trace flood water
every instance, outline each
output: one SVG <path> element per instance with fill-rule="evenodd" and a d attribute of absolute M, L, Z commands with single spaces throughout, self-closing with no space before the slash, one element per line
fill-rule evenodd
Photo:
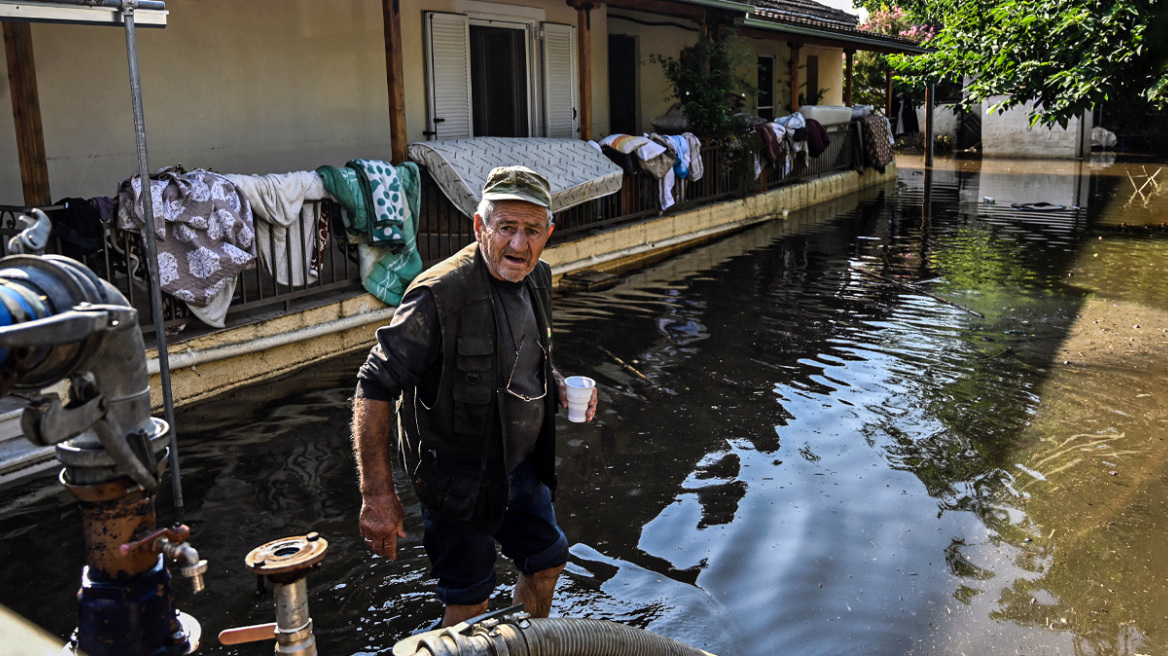
<path fill-rule="evenodd" d="M 1160 165 L 1071 162 L 940 162 L 932 172 L 902 158 L 897 182 L 773 221 L 624 276 L 612 290 L 559 296 L 555 307 L 559 371 L 594 377 L 602 390 L 597 421 L 579 426 L 559 417 L 559 516 L 573 557 L 558 589 L 554 615 L 613 619 L 669 635 L 721 656 L 852 654 L 1168 654 L 1168 342 L 1168 171 L 1151 178 Z M 407 490 L 408 536 L 395 562 L 369 556 L 356 532 L 359 499 L 348 441 L 348 400 L 360 353 L 178 413 L 186 511 L 194 545 L 210 563 L 206 591 L 194 597 L 178 582 L 179 607 L 200 620 L 207 635 L 200 654 L 268 654 L 272 643 L 222 647 L 214 637 L 223 628 L 274 621 L 271 596 L 258 596 L 242 561 L 249 550 L 278 538 L 318 531 L 331 542 L 328 558 L 307 580 L 321 654 L 378 654 L 441 616 L 420 542 L 420 511 Z M 82 555 L 79 512 L 63 493 L 45 483 L 7 492 L 0 521 L 0 602 L 59 636 L 72 631 Z M 168 493 L 159 499 L 160 523 L 174 519 Z M 1011 203 L 1062 204 L 1055 210 L 1015 209 Z M 507 606 L 510 592 L 501 586 L 491 607 Z M 514 570 L 501 563 L 502 582 L 514 582 Z"/>

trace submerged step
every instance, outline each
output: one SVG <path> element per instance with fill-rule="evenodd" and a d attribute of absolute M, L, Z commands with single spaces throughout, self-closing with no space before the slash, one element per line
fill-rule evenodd
<path fill-rule="evenodd" d="M 601 291 L 615 286 L 620 279 L 616 273 L 596 271 L 582 271 L 564 275 L 560 280 L 559 287 L 566 291 Z"/>

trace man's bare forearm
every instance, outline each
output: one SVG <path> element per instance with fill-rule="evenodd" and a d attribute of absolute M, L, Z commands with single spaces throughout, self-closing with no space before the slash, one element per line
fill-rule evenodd
<path fill-rule="evenodd" d="M 391 424 L 393 417 L 393 406 L 390 402 L 357 397 L 353 403 L 352 444 L 358 469 L 360 488 L 363 497 L 368 498 L 382 496 L 396 495 L 394 488 L 392 467 Z"/>

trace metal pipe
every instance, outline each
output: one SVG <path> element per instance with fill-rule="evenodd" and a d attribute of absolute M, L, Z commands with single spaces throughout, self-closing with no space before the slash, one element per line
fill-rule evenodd
<path fill-rule="evenodd" d="M 306 577 L 309 572 L 323 561 L 328 549 L 328 542 L 314 531 L 306 535 L 286 538 L 267 543 L 251 551 L 245 559 L 248 569 L 257 574 L 260 581 L 267 577 L 274 585 L 277 623 L 232 628 L 219 632 L 220 643 L 227 645 L 271 639 L 276 640 L 275 653 L 279 656 L 317 656 L 316 642 L 309 613 Z"/>
<path fill-rule="evenodd" d="M 255 353 L 351 329 L 370 324 L 383 325 L 391 319 L 396 308 L 386 307 L 328 322 L 316 324 L 300 330 L 272 335 L 243 342 L 202 349 L 191 349 L 170 354 L 170 362 L 174 370 L 217 361 L 233 357 Z M 160 362 L 156 359 L 149 359 L 147 363 L 148 372 L 152 375 L 160 372 Z"/>
<path fill-rule="evenodd" d="M 287 584 L 275 583 L 273 588 L 276 604 L 275 653 L 280 656 L 317 656 L 316 640 L 312 628 L 312 622 L 309 614 L 306 576 Z"/>
<path fill-rule="evenodd" d="M 193 593 L 199 593 L 205 589 L 204 575 L 208 566 L 207 560 L 201 559 L 196 549 L 187 542 L 176 543 L 163 537 L 159 542 L 159 546 L 164 556 L 180 564 L 180 574 L 185 578 L 190 579 Z"/>
<path fill-rule="evenodd" d="M 105 7 L 120 8 L 124 10 L 126 3 L 124 0 L 37 0 L 40 2 L 48 4 L 71 5 L 76 5 L 88 7 Z M 138 0 L 132 4 L 137 8 L 148 10 L 165 10 L 165 2 L 161 0 Z"/>
<path fill-rule="evenodd" d="M 150 302 L 155 326 L 164 408 L 164 417 L 170 429 L 169 440 L 169 459 L 172 476 L 172 488 L 175 509 L 181 511 L 184 506 L 179 463 L 176 426 L 174 418 L 173 401 L 160 287 L 157 252 L 146 140 L 134 16 L 134 11 L 143 4 L 143 0 L 121 0 L 121 9 L 125 28 L 130 82 L 142 201 L 145 220 L 144 233 L 147 250 L 146 258 L 150 288 Z"/>

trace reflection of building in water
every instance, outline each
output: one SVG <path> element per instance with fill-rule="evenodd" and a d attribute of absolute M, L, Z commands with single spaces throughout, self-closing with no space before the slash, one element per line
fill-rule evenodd
<path fill-rule="evenodd" d="M 923 192 L 927 180 L 930 185 L 929 194 L 933 210 L 949 207 L 945 203 L 956 203 L 962 212 L 992 225 L 1000 225 L 1040 231 L 1050 236 L 1079 234 L 1087 225 L 1087 210 L 1096 180 L 1090 168 L 1082 161 L 1045 160 L 1007 160 L 995 159 L 942 161 L 925 175 L 918 158 L 902 158 L 897 161 L 901 167 L 914 172 L 900 178 L 907 188 Z"/>

